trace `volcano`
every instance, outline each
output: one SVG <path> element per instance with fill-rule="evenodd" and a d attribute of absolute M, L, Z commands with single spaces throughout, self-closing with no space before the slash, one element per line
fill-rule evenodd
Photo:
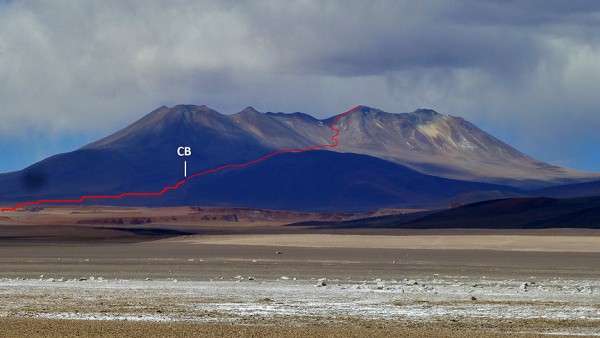
<path fill-rule="evenodd" d="M 159 198 L 129 197 L 117 200 L 93 200 L 97 203 L 136 205 L 219 205 L 311 211 L 361 211 L 389 207 L 423 207 L 448 203 L 455 196 L 517 196 L 525 193 L 525 189 L 581 182 L 600 178 L 597 174 L 579 172 L 538 161 L 520 152 L 481 130 L 466 120 L 423 109 L 410 113 L 394 114 L 361 105 L 336 122 L 335 128 L 340 130 L 338 146 L 304 153 L 278 155 L 248 167 L 231 168 L 192 179 L 177 190 L 169 191 Z M 196 173 L 226 165 L 251 161 L 281 149 L 301 149 L 317 145 L 331 144 L 333 118 L 320 120 L 304 113 L 261 113 L 249 107 L 234 115 L 224 115 L 206 106 L 179 105 L 172 107 L 160 107 L 124 129 L 72 152 L 52 156 L 21 171 L 0 175 L 0 200 L 9 203 L 47 199 L 76 199 L 84 195 L 116 195 L 126 192 L 156 192 L 183 179 L 183 163 L 185 159 L 188 173 Z M 177 155 L 176 149 L 181 146 L 192 147 L 193 155 L 184 159 Z"/>

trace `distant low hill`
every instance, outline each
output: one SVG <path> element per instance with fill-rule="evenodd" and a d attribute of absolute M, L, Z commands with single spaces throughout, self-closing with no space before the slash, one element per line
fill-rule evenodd
<path fill-rule="evenodd" d="M 551 187 L 535 190 L 528 192 L 529 195 L 536 196 L 541 196 L 559 198 L 572 198 L 577 197 L 596 196 L 600 196 L 600 181 L 594 181 L 590 182 L 580 183 L 575 184 L 563 185 Z"/>
<path fill-rule="evenodd" d="M 309 222 L 294 224 L 300 226 L 311 226 L 327 228 L 369 228 L 422 229 L 473 228 L 498 229 L 529 229 L 552 228 L 587 228 L 600 229 L 600 197 L 595 197 L 568 199 L 536 198 L 520 198 L 496 200 L 475 203 L 452 209 L 430 211 L 408 214 L 373 217 L 349 221 L 335 222 Z"/>

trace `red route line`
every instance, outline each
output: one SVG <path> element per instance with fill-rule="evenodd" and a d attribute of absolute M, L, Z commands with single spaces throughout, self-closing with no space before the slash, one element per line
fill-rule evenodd
<path fill-rule="evenodd" d="M 42 203 L 81 203 L 85 200 L 98 199 L 118 199 L 129 196 L 136 196 L 140 197 L 151 196 L 162 196 L 166 191 L 178 189 L 184 183 L 191 179 L 211 173 L 230 168 L 238 167 L 242 167 L 257 163 L 279 154 L 286 153 L 298 153 L 305 152 L 317 149 L 329 148 L 333 148 L 339 145 L 338 137 L 340 130 L 334 127 L 342 117 L 344 117 L 353 111 L 363 106 L 359 105 L 337 116 L 328 127 L 336 133 L 331 138 L 335 143 L 329 144 L 318 145 L 306 148 L 296 149 L 281 149 L 259 158 L 248 162 L 235 164 L 230 164 L 215 168 L 191 175 L 171 186 L 167 186 L 158 192 L 127 192 L 117 195 L 99 195 L 83 196 L 78 199 L 45 199 L 20 203 L 14 207 L 10 208 L 2 208 L 1 212 L 14 211 L 28 205 L 38 205 Z"/>

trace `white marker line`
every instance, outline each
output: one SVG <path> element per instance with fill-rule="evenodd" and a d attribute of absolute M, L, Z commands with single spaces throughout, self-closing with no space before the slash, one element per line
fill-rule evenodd
<path fill-rule="evenodd" d="M 184 161 L 184 177 L 187 177 L 187 161 Z"/>

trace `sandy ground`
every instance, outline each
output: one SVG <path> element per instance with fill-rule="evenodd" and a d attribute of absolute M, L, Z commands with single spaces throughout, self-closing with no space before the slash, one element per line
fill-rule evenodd
<path fill-rule="evenodd" d="M 29 215 L 20 220 L 0 220 L 0 336 L 18 337 L 99 336 L 116 337 L 139 336 L 231 336 L 254 337 L 273 336 L 378 337 L 403 336 L 472 337 L 600 336 L 600 232 L 581 229 L 571 230 L 490 231 L 480 230 L 320 230 L 280 226 L 287 217 L 297 220 L 298 214 L 244 214 L 260 217 L 249 223 L 224 221 L 219 215 L 229 215 L 226 210 L 203 210 L 203 217 L 210 213 L 215 220 L 192 222 L 198 210 L 176 209 L 183 222 L 136 224 L 135 228 L 192 231 L 200 234 L 165 238 L 153 233 L 142 235 L 131 231 L 129 224 L 109 226 L 80 223 L 82 215 L 91 220 L 105 219 L 79 209 L 75 215 L 60 209 L 60 222 L 48 226 L 43 223 L 53 219 L 47 215 Z M 111 209 L 101 211 L 112 219 L 119 211 Z M 152 217 L 171 217 L 167 211 L 159 210 Z"/>
<path fill-rule="evenodd" d="M 315 234 L 286 234 L 284 235 L 267 235 L 221 236 L 204 236 L 191 238 L 189 242 L 200 244 L 242 245 L 251 245 L 293 247 L 302 247 L 359 248 L 400 249 L 481 250 L 520 251 L 565 252 L 600 252 L 600 236 L 543 236 L 521 235 L 472 235 L 450 236 L 446 235 L 408 236 L 349 235 Z"/>
<path fill-rule="evenodd" d="M 512 324 L 507 324 L 507 333 L 485 331 L 485 327 L 467 329 L 459 323 L 454 323 L 450 325 L 438 326 L 414 324 L 402 325 L 386 322 L 355 321 L 344 323 L 324 323 L 300 325 L 264 324 L 246 324 L 184 323 L 180 322 L 170 323 L 130 321 L 65 320 L 20 318 L 0 318 L 0 329 L 12 337 L 162 337 L 331 337 L 339 338 L 354 337 L 415 337 L 466 338 L 491 337 L 495 338 L 518 337 L 526 338 L 535 337 L 548 337 L 548 335 L 511 332 Z M 556 333 L 550 336 L 560 336 Z"/>

